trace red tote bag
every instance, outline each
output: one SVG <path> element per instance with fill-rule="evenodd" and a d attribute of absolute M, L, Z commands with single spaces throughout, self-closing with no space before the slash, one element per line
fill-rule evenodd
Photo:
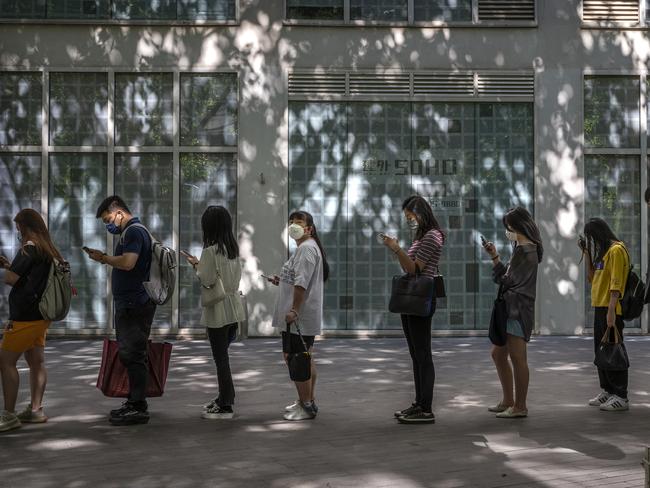
<path fill-rule="evenodd" d="M 118 354 L 118 342 L 104 337 L 101 365 L 96 386 L 106 396 L 127 398 L 129 391 L 129 383 L 127 371 L 120 360 Z M 172 349 L 172 344 L 167 342 L 160 343 L 148 341 L 148 368 L 149 372 L 146 393 L 146 397 L 158 397 L 163 395 L 168 372 Z"/>

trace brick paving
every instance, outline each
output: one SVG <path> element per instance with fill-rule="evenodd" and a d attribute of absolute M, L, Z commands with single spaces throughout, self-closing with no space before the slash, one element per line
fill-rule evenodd
<path fill-rule="evenodd" d="M 321 412 L 315 421 L 296 423 L 282 421 L 282 408 L 295 397 L 279 354 L 278 339 L 252 339 L 232 345 L 232 362 L 237 391 L 236 418 L 230 421 L 202 421 L 199 407 L 215 394 L 216 384 L 209 348 L 205 341 L 175 342 L 166 396 L 150 400 L 151 422 L 147 426 L 111 427 L 105 415 L 120 402 L 103 397 L 94 387 L 100 359 L 101 341 L 51 340 L 46 351 L 50 375 L 46 397 L 48 424 L 29 426 L 0 436 L 0 484 L 2 488 L 249 487 L 291 488 L 397 487 L 408 488 L 441 487 L 643 487 L 644 474 L 640 464 L 644 445 L 650 444 L 650 337 L 631 337 L 626 340 L 632 364 L 630 379 L 631 411 L 623 413 L 606 413 L 584 405 L 599 390 L 592 360 L 592 340 L 587 337 L 537 337 L 530 343 L 531 385 L 527 420 L 497 420 L 485 408 L 499 400 L 499 389 L 486 338 L 434 338 L 433 345 L 436 366 L 435 425 L 399 425 L 391 417 L 394 410 L 407 406 L 413 397 L 408 353 L 402 339 L 328 339 L 317 342 L 319 375 L 318 400 Z M 21 401 L 28 399 L 26 365 L 21 363 Z"/>

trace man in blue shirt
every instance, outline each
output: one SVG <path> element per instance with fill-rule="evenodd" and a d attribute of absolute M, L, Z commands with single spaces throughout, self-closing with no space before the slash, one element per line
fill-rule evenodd
<path fill-rule="evenodd" d="M 147 354 L 147 346 L 156 306 L 150 299 L 142 283 L 148 281 L 151 263 L 151 240 L 148 231 L 139 225 L 139 219 L 133 216 L 121 197 L 114 195 L 105 199 L 98 208 L 96 217 L 101 219 L 109 233 L 119 236 L 113 257 L 98 250 L 88 249 L 86 251 L 91 259 L 112 267 L 112 290 L 114 302 L 116 335 L 118 343 L 119 357 L 128 372 L 130 390 L 128 400 L 118 409 L 111 411 L 109 420 L 112 425 L 123 425 L 144 424 L 149 421 L 148 405 L 146 399 L 146 390 L 148 373 Z"/>

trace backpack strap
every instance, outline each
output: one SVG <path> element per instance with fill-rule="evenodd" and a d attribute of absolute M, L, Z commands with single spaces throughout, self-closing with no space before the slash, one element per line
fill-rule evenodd
<path fill-rule="evenodd" d="M 119 242 L 123 245 L 126 232 L 131 228 L 134 227 L 139 227 L 145 230 L 148 235 L 150 239 L 150 245 L 153 249 L 153 245 L 156 240 L 148 229 L 147 227 L 140 223 L 135 223 L 131 224 L 124 229 L 120 235 Z"/>

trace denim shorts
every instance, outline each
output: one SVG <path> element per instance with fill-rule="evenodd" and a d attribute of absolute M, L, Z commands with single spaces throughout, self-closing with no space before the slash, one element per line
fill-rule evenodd
<path fill-rule="evenodd" d="M 518 337 L 525 338 L 524 332 L 523 331 L 523 327 L 519 321 L 519 320 L 509 318 L 507 322 L 507 331 L 506 329 L 507 334 Z"/>

